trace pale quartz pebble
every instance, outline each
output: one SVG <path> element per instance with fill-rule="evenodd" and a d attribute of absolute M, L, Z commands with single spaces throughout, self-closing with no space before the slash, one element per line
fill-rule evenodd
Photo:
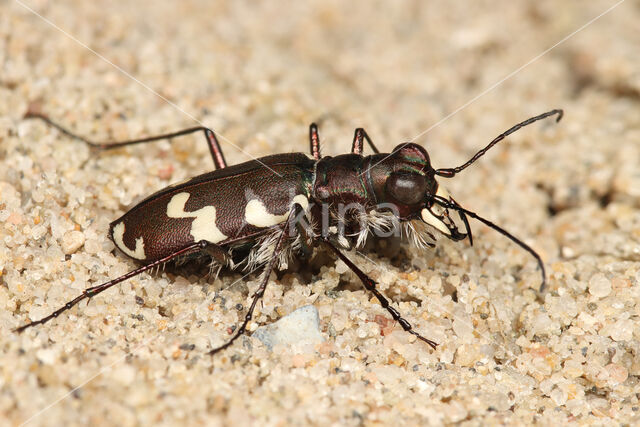
<path fill-rule="evenodd" d="M 458 348 L 455 359 L 455 363 L 464 366 L 472 366 L 478 361 L 482 359 L 483 357 L 480 346 L 475 344 L 464 344 Z"/>
<path fill-rule="evenodd" d="M 85 241 L 84 246 L 84 250 L 89 254 L 96 254 L 101 250 L 101 246 L 100 242 L 96 239 L 89 239 Z"/>
<path fill-rule="evenodd" d="M 84 244 L 85 238 L 83 233 L 79 231 L 76 230 L 65 233 L 61 243 L 63 252 L 67 255 L 72 254 L 78 250 Z"/>
<path fill-rule="evenodd" d="M 453 328 L 456 335 L 464 342 L 469 342 L 473 337 L 474 329 L 473 325 L 471 321 L 471 317 L 466 313 L 462 307 L 457 307 L 454 313 Z"/>
<path fill-rule="evenodd" d="M 578 315 L 579 326 L 580 325 L 588 328 L 589 327 L 593 326 L 597 321 L 597 319 L 593 316 L 585 312 L 583 312 Z"/>
<path fill-rule="evenodd" d="M 428 284 L 430 289 L 440 290 L 442 286 L 442 280 L 440 276 L 432 276 L 429 280 Z"/>
<path fill-rule="evenodd" d="M 53 365 L 57 360 L 59 351 L 53 348 L 49 348 L 45 349 L 41 349 L 37 351 L 36 356 L 43 363 L 47 365 Z"/>
<path fill-rule="evenodd" d="M 348 372 L 355 372 L 362 368 L 361 367 L 359 363 L 356 359 L 348 357 L 344 359 L 343 359 L 340 366 L 341 370 Z"/>
<path fill-rule="evenodd" d="M 554 402 L 556 405 L 560 406 L 565 404 L 568 398 L 568 393 L 558 387 L 556 387 L 550 392 L 549 396 Z"/>
<path fill-rule="evenodd" d="M 507 410 L 510 406 L 509 401 L 507 398 L 506 394 L 493 392 L 486 394 L 486 398 L 484 404 L 488 407 L 492 407 L 498 411 L 503 411 Z"/>
<path fill-rule="evenodd" d="M 623 382 L 627 379 L 628 375 L 627 369 L 619 364 L 612 363 L 606 366 L 605 366 L 602 373 L 604 378 L 602 378 L 600 374 L 598 377 L 606 380 L 609 385 L 614 386 Z"/>
<path fill-rule="evenodd" d="M 35 190 L 31 193 L 31 197 L 32 201 L 38 204 L 41 204 L 44 200 L 44 192 L 40 190 Z"/>
<path fill-rule="evenodd" d="M 276 345 L 288 346 L 312 346 L 316 344 L 320 344 L 324 340 L 319 328 L 319 317 L 317 309 L 312 304 L 298 309 L 288 315 L 269 325 L 260 327 L 253 332 L 252 337 L 256 338 L 262 342 L 265 346 L 272 350 Z"/>
<path fill-rule="evenodd" d="M 609 295 L 612 289 L 611 281 L 603 274 L 599 273 L 591 277 L 589 281 L 589 293 L 594 296 L 601 298 L 605 297 Z"/>
<path fill-rule="evenodd" d="M 38 240 L 44 236 L 47 232 L 47 227 L 41 224 L 34 226 L 31 232 L 31 238 L 34 240 Z"/>
<path fill-rule="evenodd" d="M 416 384 L 417 387 L 419 392 L 420 392 L 421 396 L 427 396 L 431 394 L 436 388 L 436 386 L 430 383 L 424 381 L 418 380 Z"/>
<path fill-rule="evenodd" d="M 366 323 L 366 324 L 362 326 L 357 328 L 356 333 L 357 337 L 361 339 L 365 338 L 368 336 L 374 336 L 379 335 L 379 327 L 377 324 L 373 323 Z"/>
<path fill-rule="evenodd" d="M 40 319 L 49 314 L 50 313 L 50 309 L 45 306 L 37 306 L 33 305 L 29 310 L 29 319 L 33 320 Z"/>
<path fill-rule="evenodd" d="M 460 276 L 454 275 L 450 275 L 447 280 L 451 286 L 456 287 L 460 284 Z"/>
<path fill-rule="evenodd" d="M 194 309 L 194 314 L 198 320 L 200 320 L 204 321 L 208 318 L 210 311 L 208 307 L 209 307 L 209 303 L 207 301 L 196 306 L 195 311 Z"/>
<path fill-rule="evenodd" d="M 201 349 L 202 350 L 207 349 L 209 342 L 207 336 L 203 335 L 196 337 L 192 339 L 192 343 L 194 344 L 197 349 Z"/>
<path fill-rule="evenodd" d="M 9 215 L 5 218 L 0 218 L 0 220 L 5 221 L 8 223 L 15 225 L 19 225 L 22 223 L 23 219 L 21 215 L 15 212 L 10 213 L 7 211 L 5 211 L 5 215 Z"/>
<path fill-rule="evenodd" d="M 335 331 L 339 332 L 345 329 L 349 321 L 348 318 L 348 313 L 344 310 L 339 310 L 335 306 L 332 311 L 331 320 L 331 324 Z"/>
<path fill-rule="evenodd" d="M 614 341 L 629 341 L 633 338 L 633 334 L 634 324 L 632 320 L 628 319 L 622 319 L 615 322 L 610 329 L 610 334 L 609 334 Z"/>
<path fill-rule="evenodd" d="M 440 354 L 439 357 L 440 362 L 445 363 L 450 363 L 453 361 L 454 355 L 454 350 L 448 347 L 439 351 Z"/>
<path fill-rule="evenodd" d="M 583 375 L 584 371 L 582 366 L 582 362 L 578 361 L 574 359 L 569 359 L 564 362 L 564 367 L 562 371 L 564 374 L 570 378 L 577 378 Z"/>
<path fill-rule="evenodd" d="M 531 329 L 534 334 L 544 334 L 552 332 L 555 330 L 554 323 L 551 319 L 547 313 L 541 312 L 536 315 L 532 321 Z"/>
<path fill-rule="evenodd" d="M 496 351 L 495 347 L 492 342 L 492 344 L 485 344 L 480 346 L 480 352 L 484 355 L 485 359 L 489 359 L 494 357 Z"/>
<path fill-rule="evenodd" d="M 348 271 L 350 271 L 348 267 L 342 260 L 338 260 L 335 265 L 335 271 L 339 274 L 343 274 L 347 272 Z"/>
<path fill-rule="evenodd" d="M 454 401 L 447 404 L 444 412 L 446 415 L 448 421 L 453 422 L 457 422 L 461 421 L 467 417 L 468 413 L 468 409 L 460 401 Z"/>
<path fill-rule="evenodd" d="M 130 365 L 124 364 L 120 364 L 114 368 L 109 377 L 124 385 L 128 385 L 132 383 L 135 379 L 136 373 L 134 367 Z"/>
<path fill-rule="evenodd" d="M 541 392 L 547 395 L 549 395 L 555 385 L 554 381 L 550 379 L 547 379 L 540 382 L 539 387 Z"/>
<path fill-rule="evenodd" d="M 376 367 L 374 371 L 379 381 L 386 386 L 393 386 L 393 384 L 399 382 L 404 374 L 404 369 L 401 368 L 395 365 L 382 365 Z"/>
<path fill-rule="evenodd" d="M 527 347 L 531 345 L 531 344 L 527 338 L 523 335 L 520 335 L 516 340 L 515 344 L 521 347 Z"/>

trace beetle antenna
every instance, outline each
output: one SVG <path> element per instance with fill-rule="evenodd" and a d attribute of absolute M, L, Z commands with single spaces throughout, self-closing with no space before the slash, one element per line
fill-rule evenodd
<path fill-rule="evenodd" d="M 480 216 L 475 213 L 464 208 L 456 203 L 455 204 L 446 199 L 439 196 L 434 196 L 434 200 L 443 206 L 443 207 L 455 210 L 479 221 L 503 235 L 531 254 L 536 260 L 541 271 L 542 281 L 539 291 L 542 293 L 546 286 L 546 271 L 542 260 L 540 256 L 537 252 L 524 242 L 496 224 Z"/>
<path fill-rule="evenodd" d="M 528 119 L 512 127 L 498 136 L 485 147 L 479 151 L 468 161 L 462 165 L 454 168 L 443 168 L 435 170 L 435 174 L 447 178 L 451 178 L 469 166 L 485 154 L 491 148 L 507 136 L 528 125 L 553 115 L 557 114 L 556 122 L 559 122 L 563 116 L 563 109 L 555 109 Z"/>

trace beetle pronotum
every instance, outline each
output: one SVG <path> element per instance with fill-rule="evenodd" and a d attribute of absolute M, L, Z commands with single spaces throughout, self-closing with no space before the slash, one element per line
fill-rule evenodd
<path fill-rule="evenodd" d="M 96 143 L 73 133 L 39 113 L 30 112 L 24 117 L 41 119 L 68 136 L 102 150 L 172 138 L 200 131 L 204 133 L 216 170 L 164 188 L 139 203 L 110 225 L 109 236 L 122 252 L 142 265 L 138 268 L 105 283 L 92 287 L 47 316 L 17 328 L 17 332 L 47 322 L 79 303 L 127 279 L 181 257 L 204 254 L 211 256 L 213 264 L 232 268 L 264 266 L 264 275 L 241 325 L 226 343 L 209 352 L 213 354 L 228 347 L 245 332 L 257 303 L 263 297 L 272 269 L 293 254 L 310 252 L 315 245 L 323 244 L 349 267 L 401 327 L 435 349 L 437 344 L 417 333 L 376 287 L 376 283 L 341 252 L 362 245 L 371 232 L 387 232 L 403 226 L 419 245 L 432 246 L 436 232 L 454 240 L 468 239 L 473 244 L 472 236 L 467 217 L 476 219 L 507 237 L 532 255 L 537 261 L 542 276 L 541 293 L 547 280 L 541 257 L 524 242 L 490 221 L 461 206 L 438 184 L 435 177 L 451 178 L 477 160 L 506 136 L 536 121 L 555 115 L 558 122 L 563 114 L 562 110 L 554 109 L 519 123 L 498 136 L 463 165 L 453 168 L 433 169 L 425 148 L 413 143 L 400 144 L 390 153 L 380 153 L 364 129 L 356 128 L 350 154 L 321 157 L 317 125 L 311 124 L 309 134 L 311 156 L 301 153 L 276 154 L 228 167 L 214 131 L 204 127 L 195 127 L 172 133 L 122 142 Z M 456 210 L 465 226 L 465 233 L 460 232 L 448 213 Z M 364 140 L 376 154 L 363 157 Z M 247 253 L 240 261 L 236 258 L 240 252 Z"/>

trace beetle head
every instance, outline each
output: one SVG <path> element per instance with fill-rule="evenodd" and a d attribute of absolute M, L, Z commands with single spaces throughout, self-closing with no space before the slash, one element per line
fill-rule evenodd
<path fill-rule="evenodd" d="M 370 177 L 378 201 L 384 204 L 391 204 L 397 210 L 400 220 L 410 220 L 419 218 L 453 240 L 462 240 L 468 235 L 460 232 L 454 222 L 450 217 L 447 209 L 439 204 L 435 196 L 446 199 L 454 203 L 444 188 L 439 185 L 435 178 L 436 172 L 431 165 L 428 153 L 423 147 L 413 143 L 401 144 L 393 150 L 392 155 L 371 168 Z"/>
<path fill-rule="evenodd" d="M 555 115 L 558 122 L 563 115 L 562 109 L 555 109 L 518 123 L 499 135 L 462 165 L 451 168 L 432 169 L 426 149 L 412 143 L 403 144 L 395 148 L 391 155 L 382 155 L 373 166 L 367 167 L 368 179 L 379 202 L 394 203 L 400 220 L 408 220 L 419 218 L 454 240 L 459 240 L 467 236 L 472 244 L 472 237 L 467 216 L 475 219 L 510 239 L 531 254 L 538 263 L 542 276 L 541 292 L 544 288 L 546 281 L 544 265 L 540 256 L 528 245 L 501 227 L 471 211 L 460 206 L 436 181 L 434 177 L 452 178 L 472 164 L 507 136 L 532 123 Z M 450 218 L 448 208 L 457 211 L 466 228 L 466 234 L 459 232 Z"/>

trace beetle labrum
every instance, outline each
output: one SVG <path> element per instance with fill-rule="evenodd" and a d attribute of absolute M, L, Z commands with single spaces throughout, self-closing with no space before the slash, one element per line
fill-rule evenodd
<path fill-rule="evenodd" d="M 416 332 L 376 287 L 376 283 L 341 252 L 363 244 L 369 234 L 376 231 L 387 231 L 403 227 L 419 246 L 433 246 L 436 232 L 454 240 L 468 239 L 473 244 L 471 231 L 467 217 L 474 218 L 507 237 L 536 258 L 542 276 L 541 293 L 546 283 L 545 269 L 541 258 L 531 247 L 502 228 L 458 204 L 436 181 L 436 177 L 451 178 L 469 166 L 505 137 L 523 127 L 550 116 L 557 115 L 556 122 L 562 118 L 563 110 L 555 109 L 519 123 L 498 136 L 463 165 L 453 168 L 434 169 L 424 148 L 414 143 L 401 144 L 390 153 L 380 153 L 363 128 L 356 129 L 350 154 L 321 157 L 317 125 L 311 124 L 309 134 L 311 156 L 301 153 L 276 154 L 228 167 L 214 132 L 206 127 L 195 127 L 168 134 L 114 143 L 96 143 L 69 131 L 38 112 L 28 112 L 25 118 L 41 119 L 66 135 L 99 149 L 108 149 L 172 138 L 196 132 L 204 132 L 216 170 L 163 189 L 143 200 L 110 225 L 109 236 L 123 253 L 142 265 L 117 278 L 90 288 L 49 315 L 17 328 L 17 332 L 47 322 L 76 305 L 125 280 L 173 260 L 195 255 L 210 255 L 213 265 L 246 269 L 264 266 L 261 282 L 241 325 L 226 343 L 210 351 L 211 355 L 228 347 L 245 332 L 257 303 L 263 297 L 272 269 L 294 254 L 307 254 L 317 245 L 323 244 L 349 267 L 401 327 L 435 349 L 438 344 Z M 465 227 L 462 233 L 450 216 L 449 210 L 457 212 Z M 373 151 L 374 155 L 362 156 L 365 140 Z M 246 254 L 240 261 L 236 258 L 238 253 Z"/>

